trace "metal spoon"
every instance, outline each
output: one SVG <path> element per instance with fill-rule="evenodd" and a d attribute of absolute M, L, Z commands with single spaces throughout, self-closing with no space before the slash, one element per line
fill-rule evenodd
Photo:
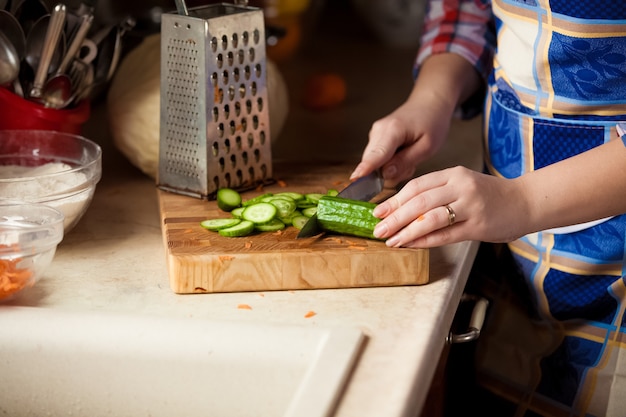
<path fill-rule="evenodd" d="M 5 10 L 0 10 L 0 27 L 2 28 L 2 32 L 13 45 L 17 53 L 18 58 L 20 62 L 24 58 L 26 49 L 26 36 L 19 22 L 12 14 Z"/>
<path fill-rule="evenodd" d="M 42 94 L 42 90 L 44 86 L 50 66 L 54 52 L 56 48 L 65 22 L 66 8 L 65 4 L 57 4 L 54 8 L 50 16 L 50 22 L 47 29 L 41 53 L 41 57 L 35 75 L 33 86 L 30 92 L 30 96 L 34 98 L 41 98 Z"/>
<path fill-rule="evenodd" d="M 11 83 L 18 77 L 19 71 L 19 62 L 17 53 L 14 47 L 4 34 L 0 31 L 0 85 L 3 85 Z"/>
<path fill-rule="evenodd" d="M 70 64 L 75 58 L 90 28 L 93 21 L 93 15 L 86 15 L 81 18 L 81 21 L 66 53 L 55 75 L 48 80 L 45 85 L 42 92 L 42 97 L 46 107 L 59 108 L 63 108 L 70 104 L 74 96 L 73 91 L 76 87 L 73 84 L 69 76 L 66 72 Z"/>

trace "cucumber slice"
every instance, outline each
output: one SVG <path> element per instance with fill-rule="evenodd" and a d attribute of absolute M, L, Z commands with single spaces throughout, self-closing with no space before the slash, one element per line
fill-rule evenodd
<path fill-rule="evenodd" d="M 253 222 L 255 224 L 262 224 L 267 223 L 274 219 L 277 215 L 278 210 L 273 204 L 264 202 L 260 202 L 262 203 L 253 204 L 246 207 L 242 214 L 242 219 Z"/>
<path fill-rule="evenodd" d="M 261 202 L 263 202 L 265 198 L 270 197 L 274 194 L 271 193 L 266 193 L 242 202 L 242 206 L 246 207 L 247 206 Z"/>
<path fill-rule="evenodd" d="M 317 205 L 319 203 L 320 197 L 321 199 L 324 195 L 325 194 L 317 193 L 307 193 L 309 194 L 305 194 L 305 200 L 311 204 Z"/>
<path fill-rule="evenodd" d="M 306 223 L 309 219 L 308 217 L 304 216 L 295 216 L 292 220 L 292 225 L 298 229 L 302 229 Z"/>
<path fill-rule="evenodd" d="M 294 218 L 297 216 L 302 216 L 302 214 L 300 211 L 296 210 L 294 210 L 289 216 L 285 217 L 277 217 L 286 225 L 292 225 L 293 221 L 293 217 Z"/>
<path fill-rule="evenodd" d="M 335 189 L 330 189 L 327 191 L 327 195 L 332 196 L 337 196 L 339 193 L 339 191 Z"/>
<path fill-rule="evenodd" d="M 268 223 L 255 225 L 255 229 L 261 232 L 272 232 L 281 230 L 285 228 L 286 227 L 285 223 L 278 219 L 279 218 L 275 218 Z"/>
<path fill-rule="evenodd" d="M 250 234 L 255 230 L 255 226 L 253 222 L 245 220 L 241 220 L 238 224 L 224 229 L 220 229 L 218 232 L 221 236 L 228 237 L 239 237 L 246 236 Z"/>
<path fill-rule="evenodd" d="M 277 217 L 287 217 L 291 215 L 296 209 L 296 203 L 291 199 L 287 199 L 283 197 L 274 197 L 268 202 L 273 205 L 277 208 Z"/>
<path fill-rule="evenodd" d="M 303 194 L 295 192 L 283 192 L 275 194 L 276 197 L 287 197 L 297 202 L 303 200 L 305 198 Z"/>
<path fill-rule="evenodd" d="M 241 219 L 242 217 L 242 213 L 245 208 L 245 207 L 241 206 L 243 207 L 238 207 L 234 209 L 231 211 L 231 215 L 236 218 Z"/>
<path fill-rule="evenodd" d="M 309 218 L 313 216 L 317 211 L 317 206 L 313 206 L 315 207 L 310 207 L 302 210 L 302 214 L 307 217 Z"/>
<path fill-rule="evenodd" d="M 200 225 L 204 228 L 208 230 L 214 231 L 218 231 L 222 229 L 234 226 L 241 222 L 241 220 L 237 218 L 218 218 L 216 219 L 210 219 L 200 222 Z"/>
<path fill-rule="evenodd" d="M 241 195 L 236 191 L 232 189 L 228 188 L 222 188 L 217 191 L 217 203 L 219 208 L 224 211 L 229 212 L 241 205 L 242 201 Z"/>

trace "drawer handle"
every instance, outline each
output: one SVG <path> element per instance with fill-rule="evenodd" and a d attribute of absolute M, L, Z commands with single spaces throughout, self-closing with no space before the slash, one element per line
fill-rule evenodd
<path fill-rule="evenodd" d="M 470 319 L 467 331 L 465 333 L 455 334 L 451 331 L 446 338 L 446 343 L 448 344 L 467 343 L 478 339 L 484 323 L 489 302 L 486 298 L 467 294 L 463 294 L 460 302 L 467 302 L 471 301 L 475 302 Z"/>

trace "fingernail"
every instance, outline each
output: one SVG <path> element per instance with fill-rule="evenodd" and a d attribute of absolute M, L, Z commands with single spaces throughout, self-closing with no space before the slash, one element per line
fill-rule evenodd
<path fill-rule="evenodd" d="M 360 175 L 361 169 L 357 167 L 352 173 L 349 178 L 351 180 L 358 178 Z"/>
<path fill-rule="evenodd" d="M 398 246 L 399 242 L 399 238 L 396 236 L 394 236 L 386 240 L 385 244 L 389 247 L 394 247 Z"/>
<path fill-rule="evenodd" d="M 388 233 L 388 229 L 387 225 L 383 223 L 379 223 L 379 224 L 375 226 L 373 233 L 376 238 L 385 238 Z"/>
<path fill-rule="evenodd" d="M 375 217 L 379 218 L 383 218 L 385 215 L 387 211 L 385 206 L 382 204 L 378 204 L 374 209 L 372 213 Z"/>

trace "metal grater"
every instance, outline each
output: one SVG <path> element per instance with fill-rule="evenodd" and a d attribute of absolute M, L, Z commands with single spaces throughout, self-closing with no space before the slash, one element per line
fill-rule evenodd
<path fill-rule="evenodd" d="M 213 199 L 219 188 L 227 187 L 241 190 L 253 188 L 262 183 L 272 182 L 272 166 L 267 85 L 264 18 L 262 10 L 242 4 L 230 4 L 222 3 L 188 9 L 183 0 L 177 2 L 178 13 L 166 13 L 162 15 L 161 35 L 160 100 L 160 132 L 158 185 L 161 189 L 190 196 Z"/>

